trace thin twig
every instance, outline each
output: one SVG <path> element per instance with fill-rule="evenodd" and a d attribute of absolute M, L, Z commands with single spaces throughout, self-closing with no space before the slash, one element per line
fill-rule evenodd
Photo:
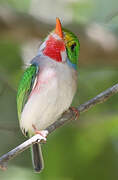
<path fill-rule="evenodd" d="M 3 155 L 0 159 L 0 168 L 3 170 L 5 170 L 7 166 L 7 162 L 18 155 L 20 153 L 27 149 L 28 147 L 35 143 L 41 143 L 42 141 L 46 141 L 46 138 L 45 138 L 39 134 L 36 134 L 36 135 L 32 137 L 26 141 L 15 148 L 6 154 Z"/>
<path fill-rule="evenodd" d="M 0 158 L 0 166 L 2 169 L 6 169 L 8 161 L 15 157 L 20 153 L 27 149 L 30 146 L 35 143 L 41 143 L 43 139 L 44 140 L 46 140 L 39 135 L 34 135 L 34 136 L 18 146 L 14 149 L 5 154 L 1 157 Z M 115 85 L 99 94 L 95 97 L 81 105 L 77 107 L 77 108 L 79 112 L 80 113 L 84 112 L 95 106 L 97 104 L 102 103 L 107 100 L 112 96 L 117 93 L 118 93 L 118 84 Z M 76 119 L 76 115 L 70 108 L 68 111 L 63 114 L 61 118 L 58 119 L 58 120 L 48 127 L 46 129 L 48 132 L 48 134 L 52 133 L 55 130 L 66 123 Z"/>
<path fill-rule="evenodd" d="M 102 103 L 106 101 L 112 96 L 118 92 L 118 84 L 115 84 L 115 85 L 110 88 L 109 88 L 106 90 L 99 94 L 95 97 L 88 101 L 78 107 L 78 111 L 80 112 L 84 112 L 88 110 L 97 104 L 98 104 Z"/>

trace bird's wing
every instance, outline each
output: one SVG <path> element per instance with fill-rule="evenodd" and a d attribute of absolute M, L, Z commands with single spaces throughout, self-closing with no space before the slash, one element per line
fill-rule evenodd
<path fill-rule="evenodd" d="M 17 97 L 17 106 L 19 121 L 20 119 L 20 117 L 23 109 L 33 88 L 36 80 L 37 74 L 39 70 L 39 67 L 35 64 L 33 64 L 29 66 L 25 71 L 22 77 L 18 88 Z"/>

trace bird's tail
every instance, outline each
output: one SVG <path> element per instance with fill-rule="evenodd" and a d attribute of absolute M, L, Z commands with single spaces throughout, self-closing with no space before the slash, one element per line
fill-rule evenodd
<path fill-rule="evenodd" d="M 41 145 L 42 144 L 33 144 L 32 147 L 32 160 L 34 168 L 35 171 L 39 173 L 41 172 L 41 171 L 44 167 L 44 163 L 42 154 Z"/>

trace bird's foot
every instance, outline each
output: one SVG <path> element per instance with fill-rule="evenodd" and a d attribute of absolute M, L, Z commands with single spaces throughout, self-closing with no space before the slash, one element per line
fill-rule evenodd
<path fill-rule="evenodd" d="M 35 134 L 39 134 L 40 135 L 44 138 L 45 138 L 45 142 L 48 134 L 48 131 L 47 130 L 43 130 L 39 131 L 35 126 L 36 125 L 32 125 L 33 128 L 35 132 Z"/>
<path fill-rule="evenodd" d="M 75 120 L 77 120 L 79 118 L 80 114 L 77 108 L 73 107 L 68 108 L 75 114 Z"/>
<path fill-rule="evenodd" d="M 46 130 L 37 131 L 39 130 L 35 131 L 36 134 L 39 134 L 45 138 L 47 137 L 48 133 L 48 131 Z"/>

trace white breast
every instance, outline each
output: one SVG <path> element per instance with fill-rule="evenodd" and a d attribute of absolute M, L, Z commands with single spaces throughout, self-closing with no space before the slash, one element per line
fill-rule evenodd
<path fill-rule="evenodd" d="M 68 109 L 71 103 L 76 90 L 76 83 L 77 78 L 76 76 L 76 72 L 66 64 L 59 63 L 52 60 L 51 61 L 50 59 L 48 64 L 47 61 L 45 65 L 41 64 L 40 67 L 40 72 L 38 77 L 37 78 L 37 84 L 30 96 L 25 106 L 21 115 L 21 118 L 20 123 L 21 129 L 25 129 L 25 131 L 28 131 L 33 134 L 34 130 L 32 126 L 33 124 L 39 130 L 45 129 L 47 127 L 55 121 L 56 121 L 59 116 L 66 110 Z"/>

